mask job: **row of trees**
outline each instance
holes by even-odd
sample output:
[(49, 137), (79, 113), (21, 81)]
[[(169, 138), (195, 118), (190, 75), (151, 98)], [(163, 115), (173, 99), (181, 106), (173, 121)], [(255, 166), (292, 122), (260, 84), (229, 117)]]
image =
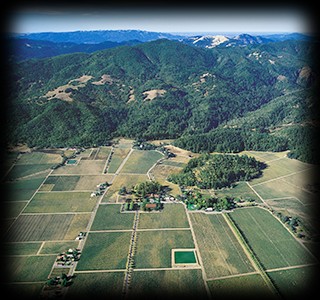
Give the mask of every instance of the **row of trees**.
[(251, 203), (250, 205), (254, 204), (254, 199), (250, 198), (243, 199), (238, 197), (224, 196), (221, 197), (204, 195), (198, 190), (194, 189), (192, 190), (184, 190), (182, 194), (179, 198), (187, 205), (188, 209), (197, 210), (206, 209), (210, 208), (215, 211), (230, 210), (238, 206), (238, 203), (245, 202)]

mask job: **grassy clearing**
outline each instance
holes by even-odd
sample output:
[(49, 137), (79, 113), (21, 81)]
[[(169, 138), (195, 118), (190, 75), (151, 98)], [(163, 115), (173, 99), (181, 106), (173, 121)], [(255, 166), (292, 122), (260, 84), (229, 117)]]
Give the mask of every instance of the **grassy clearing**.
[(20, 215), (17, 219), (13, 224), (6, 236), (6, 241), (12, 242), (33, 241), (63, 240), (66, 233), (71, 222), (74, 216), (70, 214), (65, 214), (61, 215), (57, 214), (53, 214), (51, 215)]
[(243, 151), (238, 154), (243, 155), (245, 155), (252, 156), (258, 160), (265, 162), (269, 162), (269, 161), (286, 157), (288, 151), (278, 152), (271, 152), (253, 151)]
[(68, 212), (88, 212), (92, 211), (95, 205), (97, 200), (95, 197), (91, 198), (89, 192), (42, 192), (36, 194), (24, 211), (24, 213), (45, 213)]
[(180, 194), (182, 194), (178, 185), (167, 181), (167, 178), (169, 174), (174, 174), (179, 173), (182, 169), (181, 167), (173, 166), (172, 165), (158, 164), (151, 170), (150, 174), (152, 179), (159, 182), (161, 185), (169, 187), (171, 189), (170, 194), (176, 196)]
[(108, 233), (103, 232), (99, 233), (89, 233), (87, 239), (85, 246), (82, 253), (81, 259), (78, 263), (77, 270), (92, 270), (125, 269), (126, 267), (127, 258), (131, 236), (131, 232), (116, 232)]
[(189, 269), (185, 270), (172, 270), (150, 271), (138, 271), (133, 273), (131, 286), (132, 288), (129, 293), (129, 298), (132, 297), (136, 299), (143, 297), (142, 299), (173, 299), (188, 296), (188, 299), (198, 298), (199, 299), (208, 299), (202, 277), (201, 270), (195, 269)]
[(134, 214), (132, 213), (120, 213), (120, 204), (109, 204), (107, 205), (100, 205), (91, 228), (91, 230), (101, 230), (132, 229), (133, 224)]
[(222, 215), (214, 214), (216, 215), (209, 215), (201, 213), (192, 213), (190, 216), (202, 259), (207, 278), (211, 278), (232, 275), (244, 273), (253, 272), (254, 268), (250, 262), (247, 256), (231, 230)]
[(147, 173), (149, 169), (153, 166), (154, 163), (161, 158), (163, 158), (162, 154), (156, 151), (150, 150), (151, 151), (146, 151), (134, 150), (130, 156), (128, 160), (124, 166), (121, 171), (121, 173), (125, 173), (142, 174)]
[(161, 212), (157, 213), (141, 213), (139, 223), (139, 229), (152, 228), (189, 228), (189, 225), (184, 206), (183, 204), (164, 204), (164, 208)]
[(137, 237), (137, 249), (135, 258), (136, 264), (136, 268), (152, 268), (171, 267), (171, 249), (176, 248), (195, 248), (192, 236), (191, 231), (187, 230), (167, 231), (154, 231), (138, 232)]
[(284, 227), (272, 214), (265, 210), (257, 207), (253, 207), (251, 208), (239, 209), (231, 213), (230, 216), (241, 230), (249, 245), (265, 269), (294, 266), (314, 262), (314, 258), (305, 249)]
[(237, 299), (241, 293), (241, 298), (250, 299), (256, 299), (260, 297), (272, 299), (276, 298), (275, 297), (268, 287), (263, 279), (260, 274), (253, 274), (249, 275), (222, 279), (208, 281), (207, 283), (213, 298), (217, 298), (221, 299), (225, 297)]
[(76, 273), (76, 279), (73, 285), (70, 286), (68, 291), (67, 298), (76, 299), (89, 299), (94, 298), (103, 299), (120, 299), (121, 297), (123, 278), (124, 280), (124, 272), (107, 272), (102, 272), (100, 273)]

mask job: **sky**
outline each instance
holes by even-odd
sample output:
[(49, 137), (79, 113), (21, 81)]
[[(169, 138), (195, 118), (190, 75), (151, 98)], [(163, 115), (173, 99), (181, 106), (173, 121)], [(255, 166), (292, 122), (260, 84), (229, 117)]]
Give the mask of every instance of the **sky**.
[(216, 10), (212, 8), (207, 10), (159, 10), (155, 9), (135, 10), (125, 8), (121, 9), (82, 10), (49, 8), (45, 9), (29, 9), (18, 10), (12, 14), (9, 22), (8, 31), (19, 33), (44, 32), (55, 32), (85, 30), (105, 30), (134, 29), (150, 31), (182, 33), (185, 32), (219, 32), (223, 33), (230, 32), (256, 33), (296, 32), (307, 33), (309, 30), (307, 16), (302, 12), (295, 9), (243, 10), (239, 11), (235, 9), (231, 10)]

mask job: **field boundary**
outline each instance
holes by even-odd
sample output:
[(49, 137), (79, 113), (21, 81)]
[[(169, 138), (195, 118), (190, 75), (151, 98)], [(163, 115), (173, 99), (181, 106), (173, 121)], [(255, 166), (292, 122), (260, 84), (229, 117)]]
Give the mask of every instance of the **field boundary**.
[(277, 289), (265, 271), (263, 267), (256, 256), (253, 251), (245, 240), (243, 236), (237, 226), (232, 219), (229, 214), (223, 214), (223, 216), (230, 228), (233, 232), (238, 240), (240, 244), (243, 248), (248, 257), (254, 267), (260, 274), (270, 290), (271, 290), (273, 294), (279, 297), (280, 297), (279, 291)]

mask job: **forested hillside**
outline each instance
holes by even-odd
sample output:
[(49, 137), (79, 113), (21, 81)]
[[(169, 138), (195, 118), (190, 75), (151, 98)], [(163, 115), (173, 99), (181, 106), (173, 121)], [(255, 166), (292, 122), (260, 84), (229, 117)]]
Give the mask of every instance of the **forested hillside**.
[[(7, 137), (9, 142), (13, 144), (21, 142), (38, 147), (103, 144), (115, 136), (150, 139), (176, 138), (176, 145), (198, 152), (215, 151), (235, 152), (245, 149), (280, 151), (288, 148), (295, 150), (299, 146), (289, 139), (304, 124), (304, 131), (313, 126), (309, 112), (313, 104), (310, 91), (315, 82), (315, 69), (312, 58), (315, 52), (311, 42), (303, 41), (287, 41), (247, 46), (242, 48), (205, 49), (191, 46), (175, 41), (158, 40), (133, 46), (124, 46), (96, 52), (91, 54), (77, 53), (37, 60), (28, 60), (15, 65), (10, 76), (11, 85), (8, 87), (11, 98), (9, 110)], [(297, 126), (285, 127), (289, 122)], [(298, 150), (294, 156), (301, 157)]]

